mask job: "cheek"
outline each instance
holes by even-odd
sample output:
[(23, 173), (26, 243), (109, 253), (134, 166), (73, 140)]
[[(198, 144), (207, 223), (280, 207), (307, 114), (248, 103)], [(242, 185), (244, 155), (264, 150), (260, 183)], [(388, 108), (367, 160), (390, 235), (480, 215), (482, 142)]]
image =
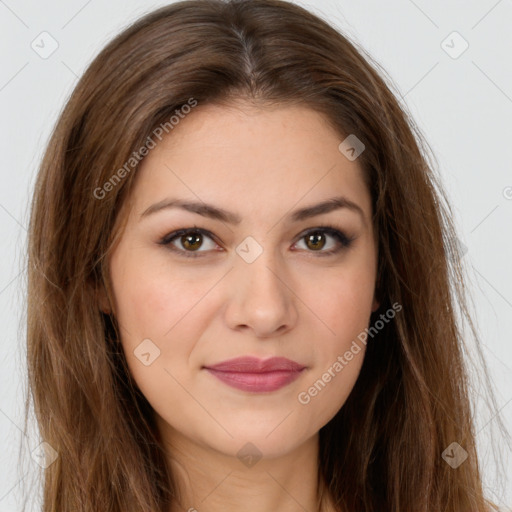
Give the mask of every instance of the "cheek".
[(297, 398), (300, 408), (304, 407), (303, 411), (310, 424), (308, 429), (313, 430), (321, 428), (332, 419), (346, 401), (356, 383), (365, 356), (366, 346), (358, 337), (368, 326), (373, 295), (371, 286), (364, 288), (351, 279), (339, 280), (338, 284), (330, 289), (329, 299), (319, 303), (319, 316), (327, 326), (317, 333), (313, 359), (316, 362)]
[(125, 249), (123, 257), (112, 259), (111, 272), (116, 302), (116, 310), (118, 321), (133, 338), (144, 338), (153, 336), (161, 339), (192, 311), (194, 307), (208, 291), (208, 283), (198, 279), (192, 282), (179, 276), (179, 269), (174, 269), (144, 255)]
[(309, 424), (308, 431), (317, 431), (329, 422), (343, 406), (351, 392), (359, 375), (364, 356), (364, 347), (348, 362), (342, 355), (339, 360), (334, 359), (316, 375), (312, 375), (307, 387), (303, 388), (297, 396), (298, 406), (303, 413), (303, 417)]
[(303, 394), (298, 397), (298, 402), (311, 411), (311, 418), (319, 428), (332, 418), (345, 402), (357, 380), (365, 355), (366, 345), (360, 336), (369, 325), (374, 289), (374, 277), (371, 266), (361, 266), (343, 269), (327, 280), (318, 280), (319, 285), (310, 299), (322, 327), (317, 331), (313, 358), (317, 363), (310, 374), (306, 387), (301, 390)]
[[(205, 309), (209, 305), (204, 299), (216, 280), (199, 278), (185, 278), (179, 268), (173, 267), (147, 255), (139, 254), (133, 250), (125, 250), (123, 255), (113, 260), (111, 272), (116, 302), (116, 315), (120, 328), (121, 343), (131, 372), (142, 391), (149, 397), (161, 394), (164, 389), (167, 397), (171, 389), (180, 396), (179, 387), (172, 378), (173, 375), (180, 382), (185, 382), (190, 372), (189, 361), (208, 315)], [(151, 355), (145, 359), (151, 364), (146, 366), (140, 358), (147, 353)]]
[(341, 349), (368, 326), (372, 306), (374, 291), (374, 278), (370, 269), (362, 269), (358, 271), (342, 271), (326, 280), (320, 281), (313, 294), (309, 294), (313, 310), (323, 325), (322, 332), (328, 346), (336, 346)]
[[(194, 328), (198, 325), (194, 320), (195, 306), (206, 293), (208, 284), (192, 286), (180, 277), (176, 271), (134, 251), (125, 250), (124, 255), (113, 261), (111, 272), (116, 304), (116, 315), (120, 328), (121, 343), (131, 375), (144, 395), (157, 411), (180, 406), (183, 410), (182, 390), (177, 382), (185, 382), (190, 370), (188, 363), (189, 355), (194, 348), (195, 332)], [(144, 363), (144, 354), (149, 355)]]

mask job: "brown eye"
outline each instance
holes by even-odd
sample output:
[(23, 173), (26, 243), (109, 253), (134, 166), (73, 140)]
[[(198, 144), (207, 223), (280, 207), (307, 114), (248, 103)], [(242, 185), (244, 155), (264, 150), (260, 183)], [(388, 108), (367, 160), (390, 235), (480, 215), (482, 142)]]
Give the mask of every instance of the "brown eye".
[(191, 232), (181, 236), (181, 241), (182, 245), (185, 249), (189, 249), (193, 251), (197, 250), (201, 246), (202, 242), (202, 234), (197, 232)]
[[(203, 256), (210, 250), (216, 250), (216, 244), (213, 239), (211, 233), (201, 229), (182, 229), (169, 234), (160, 241), (160, 244), (168, 246), (172, 250), (184, 256), (193, 257)], [(210, 245), (208, 248), (208, 242)]]
[[(214, 236), (209, 232), (200, 228), (190, 228), (179, 230), (171, 233), (161, 239), (159, 243), (168, 247), (174, 252), (181, 256), (190, 257), (195, 257), (206, 256), (209, 252), (221, 250), (214, 240)], [(303, 234), (295, 244), (305, 243), (305, 252), (316, 253), (317, 256), (329, 256), (334, 255), (350, 247), (356, 237), (348, 237), (342, 232), (332, 227), (326, 226), (324, 227), (314, 228)]]
[(343, 232), (333, 227), (326, 226), (309, 229), (309, 231), (303, 234), (297, 243), (304, 243), (306, 252), (313, 253), (318, 253), (314, 256), (327, 256), (334, 255), (350, 247), (355, 239), (355, 237), (349, 237)]
[(316, 250), (321, 250), (325, 245), (325, 235), (320, 231), (315, 231), (317, 232), (312, 232), (305, 237), (306, 241), (306, 245), (311, 249)]

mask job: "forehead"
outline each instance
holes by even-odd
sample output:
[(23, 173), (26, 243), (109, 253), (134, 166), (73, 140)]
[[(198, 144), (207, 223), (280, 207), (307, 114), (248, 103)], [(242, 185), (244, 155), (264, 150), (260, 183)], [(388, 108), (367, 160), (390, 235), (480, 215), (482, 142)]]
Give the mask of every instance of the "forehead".
[(299, 203), (303, 205), (320, 201), (335, 195), (343, 195), (359, 204), (370, 218), (370, 198), (359, 163), (348, 159), (337, 149), (344, 137), (334, 130), (323, 115), (305, 106), (257, 107), (243, 102), (230, 105), (199, 105), (158, 142), (142, 162), (137, 172), (133, 198), (139, 210), (170, 195), (223, 205), (247, 215), (260, 214), (262, 204), (276, 212)]

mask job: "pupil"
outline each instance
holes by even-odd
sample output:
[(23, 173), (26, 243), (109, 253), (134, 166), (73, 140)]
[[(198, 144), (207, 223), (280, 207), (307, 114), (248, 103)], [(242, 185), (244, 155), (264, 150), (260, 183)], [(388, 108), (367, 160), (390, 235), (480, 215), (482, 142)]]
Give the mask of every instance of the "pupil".
[(324, 236), (322, 234), (314, 233), (315, 234), (310, 234), (308, 238), (308, 242), (312, 242), (314, 246), (313, 248), (316, 249), (320, 249), (324, 246), (325, 242), (320, 244), (320, 246), (315, 246), (318, 242), (320, 237)]
[(184, 247), (191, 249), (195, 249), (199, 248), (201, 240), (201, 235), (196, 233), (194, 234), (188, 234), (184, 236), (185, 240), (184, 244), (183, 242)]
[[(197, 233), (192, 234), (188, 234), (183, 237), (185, 241), (183, 243), (184, 247), (194, 250), (199, 248), (201, 241), (201, 235)], [(325, 245), (325, 241), (322, 241), (323, 234), (315, 233), (308, 236), (308, 244), (312, 244), (312, 249), (321, 249)]]

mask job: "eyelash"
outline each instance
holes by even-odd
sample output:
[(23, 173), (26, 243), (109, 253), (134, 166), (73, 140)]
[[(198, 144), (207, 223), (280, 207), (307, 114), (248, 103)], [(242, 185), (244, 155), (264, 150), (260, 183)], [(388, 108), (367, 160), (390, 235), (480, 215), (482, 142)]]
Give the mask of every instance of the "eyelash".
[[(326, 251), (306, 251), (316, 253), (320, 257), (324, 257), (334, 255), (351, 246), (356, 237), (350, 237), (332, 226), (322, 226), (320, 227), (312, 228), (303, 233), (299, 238), (298, 241), (313, 233), (323, 232), (335, 238), (340, 245), (337, 248)], [(206, 230), (194, 226), (193, 228), (187, 228), (178, 230), (168, 234), (159, 241), (159, 244), (167, 247), (174, 252), (181, 256), (192, 258), (203, 257), (206, 251), (188, 251), (179, 249), (173, 246), (171, 242), (183, 235), (192, 233), (198, 233), (208, 237), (215, 241), (213, 234)]]

